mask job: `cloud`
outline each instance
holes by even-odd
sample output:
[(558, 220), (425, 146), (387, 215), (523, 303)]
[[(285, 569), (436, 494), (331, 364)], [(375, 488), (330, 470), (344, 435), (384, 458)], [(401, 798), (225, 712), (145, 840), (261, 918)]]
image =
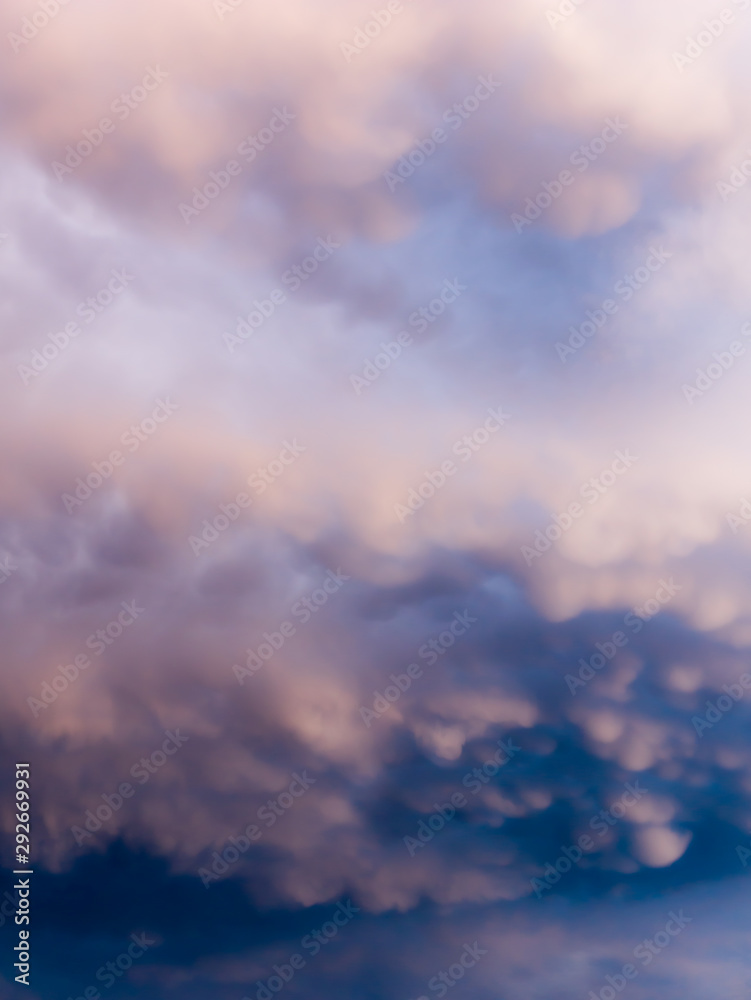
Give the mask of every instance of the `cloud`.
[[(73, 0), (45, 19), (14, 0), (0, 12), (0, 34), (9, 40), (0, 83), (7, 118), (0, 152), (6, 183), (0, 197), (4, 346), (0, 505), (0, 612), (6, 637), (0, 713), (7, 746), (35, 761), (35, 848), (49, 884), (87, 882), (134, 857), (204, 918), (218, 898), (232, 902), (226, 953), (214, 942), (188, 960), (178, 903), (164, 917), (164, 949), (133, 975), (144, 988), (232, 991), (269, 976), (326, 908), (351, 895), (364, 914), (336, 960), (326, 953), (309, 981), (314, 996), (334, 969), (353, 987), (420, 993), (472, 934), (486, 933), (495, 957), (479, 966), (473, 988), (516, 996), (581, 996), (625, 963), (642, 935), (658, 931), (667, 898), (705, 898), (710, 944), (663, 955), (667, 997), (732, 983), (716, 962), (729, 930), (717, 900), (740, 875), (735, 848), (749, 834), (747, 697), (728, 694), (746, 669), (749, 610), (745, 393), (748, 201), (741, 170), (747, 144), (743, 3), (704, 54), (677, 61), (708, 16), (699, 4), (583, 4), (556, 24), (548, 2), (403, 4), (386, 25), (353, 3), (239, 5), (228, 14), (205, 2), (99, 6)], [(71, 830), (103, 806), (176, 728), (190, 741), (80, 844)], [(200, 876), (252, 825), (262, 836), (206, 889)], [(279, 918), (258, 952), (240, 937), (272, 911)], [(400, 959), (390, 980), (366, 943), (370, 932)], [(484, 783), (499, 740), (520, 745), (519, 753)], [(564, 874), (556, 864), (585, 835), (594, 843)], [(136, 929), (109, 918), (107, 950)], [(287, 790), (303, 773), (315, 780), (299, 799)], [(614, 924), (615, 901), (628, 900), (625, 927)], [(634, 781), (647, 791), (618, 814)], [(477, 620), (463, 633), (450, 632), (458, 614)], [(123, 605), (144, 609), (123, 627)], [(352, 381), (374, 370), (360, 394)]]

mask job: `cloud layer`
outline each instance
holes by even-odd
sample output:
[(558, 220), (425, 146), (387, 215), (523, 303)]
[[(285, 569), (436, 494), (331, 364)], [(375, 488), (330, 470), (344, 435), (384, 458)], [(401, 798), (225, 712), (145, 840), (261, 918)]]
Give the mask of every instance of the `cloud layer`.
[[(391, 4), (205, 2), (24, 4), (3, 5), (0, 257), (4, 315), (0, 508), (0, 610), (6, 638), (0, 715), (7, 758), (33, 760), (39, 928), (46, 950), (35, 992), (82, 994), (100, 966), (145, 930), (158, 941), (127, 974), (131, 988), (154, 996), (251, 996), (299, 951), (307, 961), (284, 989), (314, 999), (338, 986), (356, 996), (433, 995), (431, 981), (475, 943), (489, 953), (465, 971), (472, 995), (569, 999), (605, 989), (631, 960), (633, 997), (741, 996), (748, 973), (737, 919), (751, 819), (747, 730), (751, 596), (745, 382), (749, 351), (746, 61), (749, 0), (709, 14), (699, 3), (546, 2)], [(342, 903), (358, 910), (318, 952), (299, 943)], [(645, 963), (634, 950), (659, 933), (671, 941)], [(664, 927), (678, 909), (692, 917), (677, 935)], [(6, 796), (2, 830), (14, 827)]]

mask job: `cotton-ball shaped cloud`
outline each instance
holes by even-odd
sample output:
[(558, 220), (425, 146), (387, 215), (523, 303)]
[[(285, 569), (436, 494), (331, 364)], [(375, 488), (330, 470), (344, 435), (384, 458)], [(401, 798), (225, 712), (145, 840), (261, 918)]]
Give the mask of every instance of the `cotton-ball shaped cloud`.
[(683, 856), (692, 838), (690, 833), (678, 831), (666, 826), (645, 826), (633, 832), (634, 850), (636, 858), (644, 864), (653, 868), (661, 868), (672, 864)]

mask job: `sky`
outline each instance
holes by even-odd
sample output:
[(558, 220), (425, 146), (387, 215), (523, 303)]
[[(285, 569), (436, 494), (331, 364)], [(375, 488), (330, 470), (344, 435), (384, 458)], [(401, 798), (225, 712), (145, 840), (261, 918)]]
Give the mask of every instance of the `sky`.
[[(751, 110), (747, 95), (751, 1), (541, 0), (279, 0), (6, 0), (0, 11), (0, 307), (3, 313), (0, 376), (0, 606), (4, 655), (0, 681), (0, 999), (327, 1000), (333, 994), (362, 1000), (694, 1000), (747, 998), (751, 987), (749, 872), (751, 848), (751, 468), (748, 463)], [(32, 879), (27, 928), (16, 922), (16, 764), (28, 763)], [(29, 975), (15, 968), (20, 929), (28, 929)]]

